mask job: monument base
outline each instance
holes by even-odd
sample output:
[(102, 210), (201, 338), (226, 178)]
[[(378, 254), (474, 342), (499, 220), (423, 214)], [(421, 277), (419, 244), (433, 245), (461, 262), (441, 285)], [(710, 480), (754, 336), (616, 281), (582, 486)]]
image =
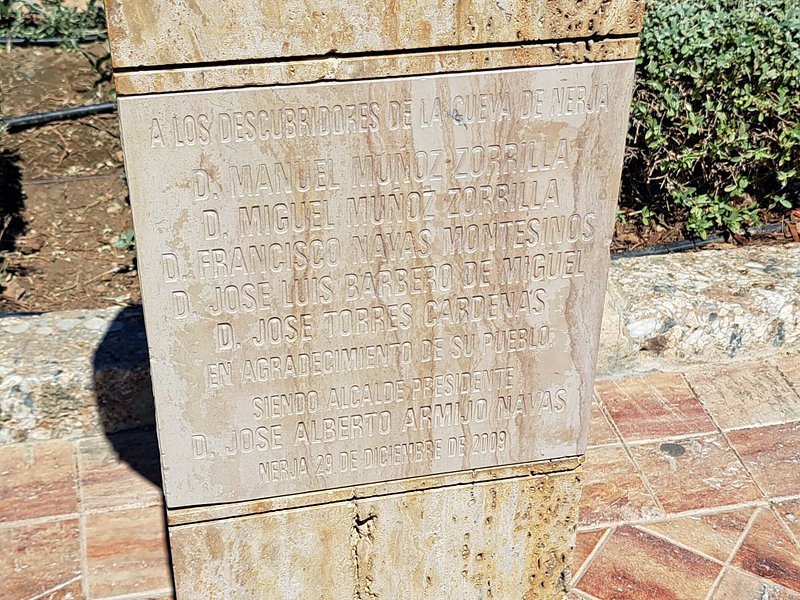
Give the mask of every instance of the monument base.
[(364, 599), (385, 598), (544, 599), (565, 597), (569, 581), (571, 552), (574, 545), (581, 477), (576, 459), (473, 473), (475, 481), (464, 484), (464, 473), (425, 479), (429, 489), (360, 497), (359, 492), (376, 492), (368, 489), (349, 489), (350, 497), (321, 505), (313, 494), (289, 499), (169, 511), (170, 537), (177, 598)]

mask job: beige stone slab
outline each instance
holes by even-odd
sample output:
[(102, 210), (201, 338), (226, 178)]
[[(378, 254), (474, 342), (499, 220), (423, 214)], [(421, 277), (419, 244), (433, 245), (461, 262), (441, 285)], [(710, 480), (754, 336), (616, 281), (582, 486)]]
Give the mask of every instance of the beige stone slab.
[(339, 503), (317, 508), (293, 510), (256, 517), (247, 517), (224, 521), (170, 528), (170, 546), (177, 598), (263, 599), (352, 598), (355, 585), (351, 540), (354, 518), (352, 504)]
[(270, 498), (225, 504), (173, 509), (167, 512), (168, 525), (179, 525), (266, 513), (309, 506), (314, 506), (362, 498), (369, 498), (412, 491), (419, 491), (449, 486), (513, 479), (525, 478), (535, 475), (573, 471), (583, 463), (583, 457), (504, 467), (491, 468), (376, 483)]
[(585, 448), (611, 231), (619, 183), (634, 63), (624, 62), (356, 82), (155, 95), (120, 99), (120, 112), (135, 225), (167, 502), (170, 507), (239, 501), (580, 455)]
[(564, 597), (570, 577), (569, 568), (575, 537), (580, 474), (573, 472), (399, 494), (386, 497), (343, 502), (248, 517), (173, 527), (169, 528), (177, 598), (308, 598), (337, 600), (343, 598), (531, 598), (552, 599)]
[(141, 0), (105, 0), (110, 42), (115, 68), (237, 61), (339, 54), (390, 52), (471, 45), (578, 39), (600, 36), (634, 35), (641, 30), (645, 0), (553, 0), (533, 2), (526, 0), (438, 0), (434, 2), (419, 0), (386, 3), (349, 0), (285, 0), (281, 2), (230, 0), (222, 3), (211, 0), (163, 0), (156, 2)]
[(119, 71), (114, 74), (115, 86), (118, 95), (128, 95), (282, 84), (307, 83), (317, 81), (352, 80), (382, 77), (387, 75), (400, 76), (490, 70), (505, 68), (539, 66), (635, 59), (640, 41), (635, 38), (617, 39), (510, 46), (387, 55), (367, 55), (356, 57), (329, 57), (277, 62), (252, 62), (244, 64), (147, 70)]

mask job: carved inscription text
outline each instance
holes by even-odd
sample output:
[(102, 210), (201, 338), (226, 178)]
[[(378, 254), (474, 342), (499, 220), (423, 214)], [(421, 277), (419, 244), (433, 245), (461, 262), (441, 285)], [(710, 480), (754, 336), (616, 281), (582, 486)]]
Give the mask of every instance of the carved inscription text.
[(630, 95), (630, 62), (359, 82), (203, 92), (120, 99), (120, 106), (135, 222), (167, 499), (170, 506), (226, 502), (575, 455), (583, 451), (605, 285), (607, 251), (615, 210)]

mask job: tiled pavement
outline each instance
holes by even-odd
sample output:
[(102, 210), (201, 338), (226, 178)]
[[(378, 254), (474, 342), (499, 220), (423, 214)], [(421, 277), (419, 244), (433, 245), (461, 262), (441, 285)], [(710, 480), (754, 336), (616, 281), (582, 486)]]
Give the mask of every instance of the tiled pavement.
[[(664, 373), (601, 381), (597, 385), (573, 571), (573, 599), (800, 600), (800, 357), (773, 363), (732, 364), (681, 373)], [(167, 598), (171, 596), (154, 434), (149, 430), (102, 438), (41, 442), (0, 447), (0, 595), (1, 599), (110, 598)]]
[(775, 363), (738, 363), (682, 373), (663, 373), (597, 382), (593, 409), (573, 573), (573, 598), (628, 599), (800, 600), (800, 372), (800, 359), (792, 358)]
[(172, 585), (168, 566), (156, 440), (152, 430), (113, 435), (113, 443), (103, 438), (88, 438), (74, 442), (59, 440), (0, 447), (0, 598), (11, 600), (99, 598), (172, 598)]

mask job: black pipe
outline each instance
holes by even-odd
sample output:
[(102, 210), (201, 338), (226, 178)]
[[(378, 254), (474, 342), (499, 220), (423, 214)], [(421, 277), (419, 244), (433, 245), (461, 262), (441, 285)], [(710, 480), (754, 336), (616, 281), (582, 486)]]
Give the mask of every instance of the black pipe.
[(628, 258), (675, 253), (689, 250), (698, 249), (714, 243), (718, 243), (724, 241), (724, 237), (715, 235), (702, 239), (684, 240), (643, 248), (621, 251), (611, 255), (611, 260), (615, 260), (623, 258)]
[[(611, 260), (638, 257), (667, 254), (702, 248), (711, 244), (723, 242), (725, 238), (719, 235), (715, 235), (702, 239), (683, 240), (650, 247), (623, 251), (615, 253), (611, 255)], [(774, 223), (747, 229), (748, 235), (755, 235), (773, 233), (782, 230), (783, 225), (780, 223)]]
[(53, 121), (79, 118), (90, 115), (115, 112), (116, 108), (116, 102), (105, 102), (105, 103), (58, 110), (49, 112), (13, 117), (0, 122), (8, 131), (21, 130), (32, 126), (44, 124)]
[(37, 39), (19, 38), (0, 38), (0, 46), (58, 46), (71, 43), (82, 44), (104, 41), (108, 38), (105, 34), (90, 34), (78, 38), (58, 36)]

